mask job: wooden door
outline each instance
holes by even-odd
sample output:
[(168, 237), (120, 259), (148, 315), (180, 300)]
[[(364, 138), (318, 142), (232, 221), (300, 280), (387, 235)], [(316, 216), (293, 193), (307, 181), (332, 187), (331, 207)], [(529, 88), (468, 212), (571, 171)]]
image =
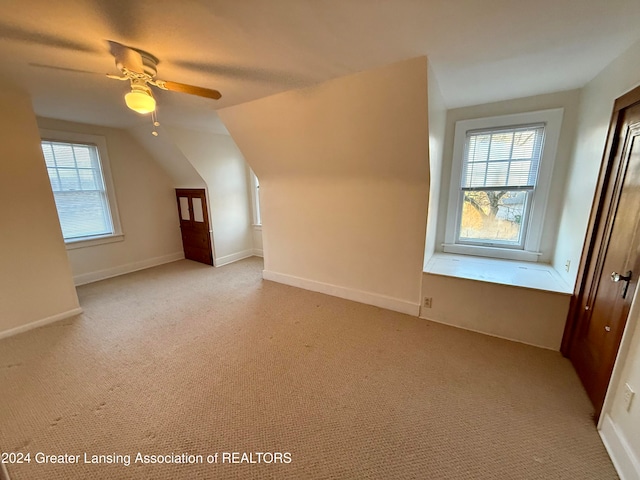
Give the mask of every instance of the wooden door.
[(210, 265), (213, 265), (213, 257), (206, 200), (205, 189), (176, 189), (176, 194), (184, 254), (185, 258)]
[(596, 419), (600, 414), (624, 330), (640, 272), (640, 105), (640, 90), (622, 98), (616, 103), (599, 186), (590, 224), (590, 229), (583, 256), (576, 289), (569, 315), (563, 343), (563, 351), (571, 360), (595, 408)]

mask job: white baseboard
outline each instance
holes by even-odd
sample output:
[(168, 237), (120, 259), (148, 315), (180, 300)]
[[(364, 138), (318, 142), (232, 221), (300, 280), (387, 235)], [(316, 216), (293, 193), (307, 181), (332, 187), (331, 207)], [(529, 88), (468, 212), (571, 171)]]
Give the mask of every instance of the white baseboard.
[(175, 252), (175, 253), (143, 260), (122, 265), (117, 266), (102, 270), (74, 276), (74, 284), (78, 286), (121, 275), (179, 260), (184, 259), (184, 252)]
[(263, 257), (263, 249), (255, 249), (255, 248), (251, 251), (253, 252), (253, 256)]
[(43, 326), (80, 314), (84, 311), (79, 307), (74, 309), (64, 312), (39, 320), (7, 330), (0, 332), (0, 339), (6, 338)]
[(602, 422), (599, 433), (607, 451), (621, 480), (636, 480), (640, 479), (640, 459), (638, 459), (624, 437), (620, 432), (607, 412)]
[(246, 258), (250, 257), (254, 255), (252, 248), (251, 250), (246, 250), (232, 254), (220, 257), (217, 257), (214, 261), (215, 266), (218, 267), (226, 265)]
[(341, 298), (390, 310), (414, 316), (418, 316), (419, 312), (419, 304), (406, 301), (378, 294), (371, 293), (359, 290), (316, 281), (271, 271), (263, 270), (263, 279), (272, 281)]

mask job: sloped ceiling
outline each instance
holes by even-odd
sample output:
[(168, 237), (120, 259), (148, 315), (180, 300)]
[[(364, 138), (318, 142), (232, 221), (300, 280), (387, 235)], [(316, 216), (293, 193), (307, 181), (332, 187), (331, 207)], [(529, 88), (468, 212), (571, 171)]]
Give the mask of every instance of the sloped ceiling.
[[(20, 84), (31, 94), (37, 115), (128, 128), (149, 121), (125, 108), (122, 99), (127, 85), (106, 78), (102, 73), (117, 73), (105, 41), (111, 39), (151, 52), (160, 59), (159, 78), (219, 89), (224, 96), (217, 102), (177, 93), (157, 92), (160, 120), (186, 128), (225, 131), (214, 110), (420, 55), (428, 55), (449, 108), (580, 87), (640, 37), (640, 2), (636, 0), (521, 0), (270, 0), (191, 0), (182, 2), (159, 0), (2, 0), (0, 22), (0, 75)], [(49, 66), (93, 72), (87, 73), (48, 68)]]

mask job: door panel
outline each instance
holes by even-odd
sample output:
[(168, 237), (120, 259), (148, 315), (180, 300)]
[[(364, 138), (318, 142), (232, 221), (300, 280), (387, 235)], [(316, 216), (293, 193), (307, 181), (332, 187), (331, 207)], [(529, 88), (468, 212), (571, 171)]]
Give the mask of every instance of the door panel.
[(206, 201), (205, 189), (176, 189), (176, 193), (183, 247), (185, 258), (210, 265), (213, 265), (213, 258), (210, 234)]
[[(573, 313), (575, 320), (569, 345), (568, 354), (599, 415), (616, 358), (640, 271), (640, 105), (636, 104), (620, 110), (618, 118), (615, 141), (610, 142), (610, 153), (606, 158), (611, 158), (612, 167), (609, 172), (603, 197), (593, 230), (594, 236), (589, 243), (594, 250), (587, 253), (584, 278)], [(633, 271), (630, 282), (612, 280), (612, 273), (616, 272), (624, 275), (628, 271)]]

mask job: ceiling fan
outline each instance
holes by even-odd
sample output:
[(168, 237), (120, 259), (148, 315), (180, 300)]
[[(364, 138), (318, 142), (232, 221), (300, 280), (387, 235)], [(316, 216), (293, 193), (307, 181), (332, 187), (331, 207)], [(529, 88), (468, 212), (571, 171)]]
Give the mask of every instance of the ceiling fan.
[(156, 107), (156, 102), (150, 86), (156, 87), (165, 90), (180, 92), (216, 100), (221, 98), (221, 93), (216, 90), (175, 82), (156, 79), (158, 59), (151, 54), (142, 50), (124, 45), (114, 41), (108, 41), (111, 53), (115, 60), (117, 68), (121, 71), (122, 76), (107, 74), (109, 78), (130, 82), (131, 91), (125, 94), (125, 103), (131, 109), (141, 114), (146, 114), (154, 112)]

